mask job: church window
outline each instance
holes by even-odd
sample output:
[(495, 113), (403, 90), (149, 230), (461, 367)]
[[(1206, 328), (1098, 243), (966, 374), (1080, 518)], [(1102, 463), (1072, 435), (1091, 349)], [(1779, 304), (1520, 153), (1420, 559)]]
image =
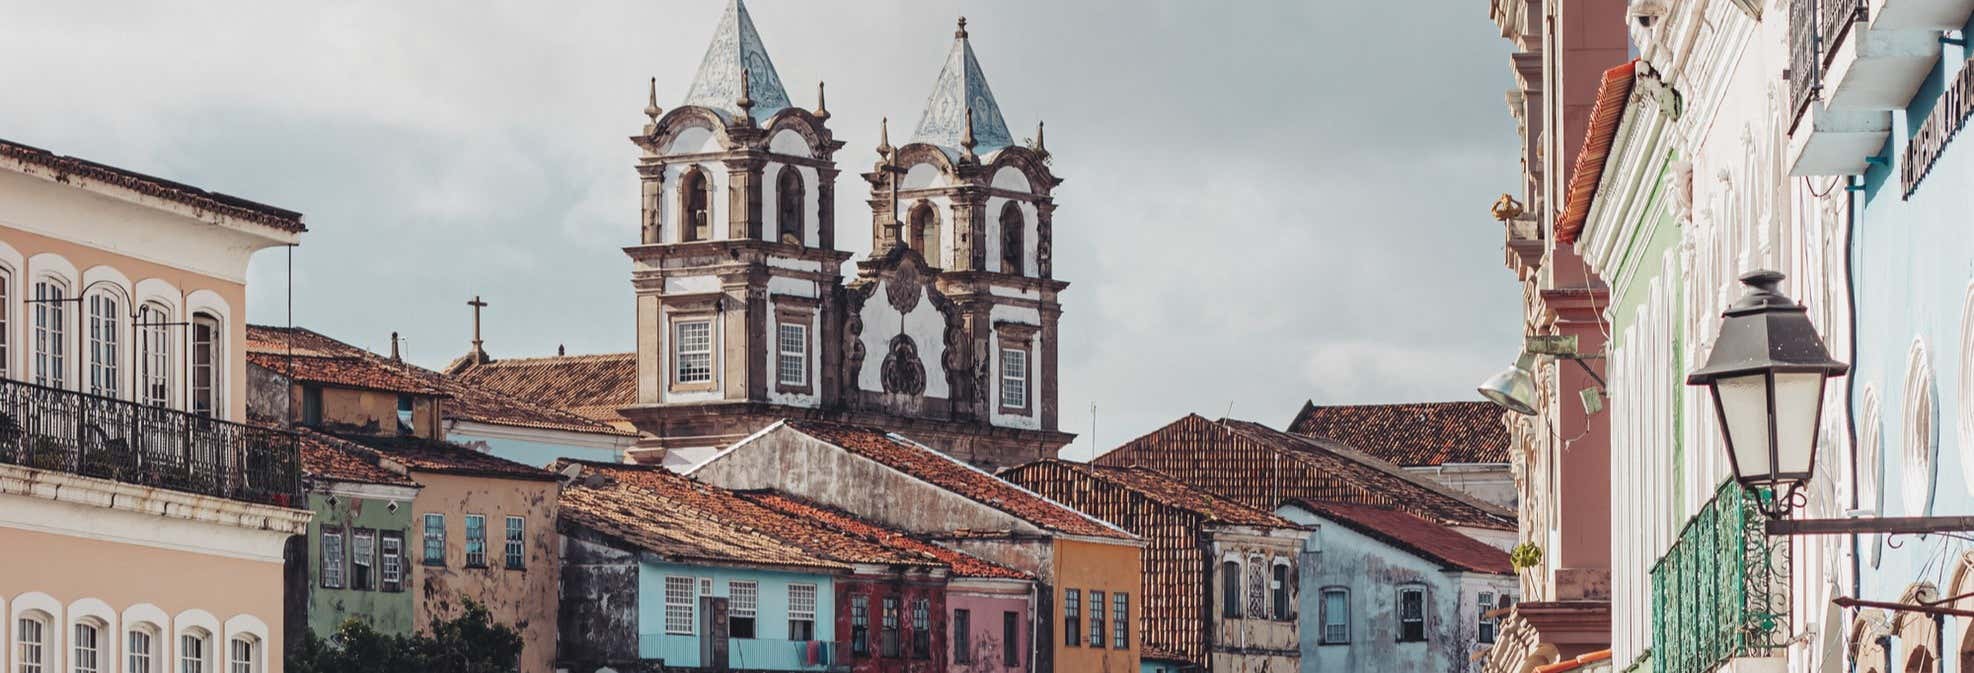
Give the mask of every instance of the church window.
[(807, 324), (783, 322), (778, 324), (777, 337), (777, 370), (779, 383), (790, 386), (802, 386), (807, 384), (807, 361), (808, 353)]
[(937, 266), (940, 242), (940, 225), (934, 208), (930, 203), (920, 202), (911, 211), (909, 221), (910, 226), (908, 244), (926, 258), (928, 263)]
[(696, 167), (686, 173), (681, 184), (682, 219), (681, 230), (681, 242), (691, 242), (711, 239), (711, 189), (707, 175)]
[(704, 383), (712, 381), (711, 323), (708, 319), (676, 322), (675, 361), (677, 383)]
[(1025, 219), (1018, 203), (1009, 200), (1002, 209), (999, 220), (1001, 235), (1000, 245), (1001, 259), (1001, 271), (1008, 274), (1023, 275)]
[(793, 166), (787, 166), (782, 168), (778, 175), (776, 192), (777, 204), (778, 241), (799, 246), (804, 244), (804, 225), (803, 214), (805, 202), (805, 190), (803, 178), (798, 168)]
[(1026, 350), (1004, 347), (1000, 350), (1001, 360), (1001, 374), (1000, 379), (1001, 407), (1005, 410), (1026, 410), (1028, 404), (1029, 354)]

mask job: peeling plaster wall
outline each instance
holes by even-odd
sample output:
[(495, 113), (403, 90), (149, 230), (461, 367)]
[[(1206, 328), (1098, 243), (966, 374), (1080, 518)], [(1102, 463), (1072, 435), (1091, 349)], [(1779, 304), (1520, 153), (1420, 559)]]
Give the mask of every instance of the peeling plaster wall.
[[(338, 494), (332, 505), (326, 492), (312, 490), (307, 500), (316, 517), (310, 525), (308, 544), (308, 628), (319, 637), (328, 638), (346, 619), (358, 618), (380, 633), (409, 635), (420, 625), (413, 620), (413, 596), (409, 566), (415, 562), (411, 549), (414, 536), (411, 530), (413, 497), (398, 500), (395, 512), (390, 509), (391, 499)], [(377, 529), (376, 560), (372, 570), (372, 590), (350, 589), (349, 571), (354, 552), (352, 529)], [(345, 570), (344, 588), (324, 588), (321, 575), (323, 566), (321, 534), (326, 529), (342, 532)], [(400, 591), (382, 591), (382, 534), (397, 531), (405, 542), (401, 562), (405, 574)]]
[[(414, 471), (411, 478), (425, 486), (414, 506), (413, 581), (417, 602), (414, 620), (421, 630), (435, 618), (455, 618), (468, 598), (486, 606), (496, 621), (515, 627), (524, 637), (521, 673), (549, 673), (556, 655), (559, 562), (559, 538), (555, 526), (559, 485), (554, 481), (520, 480)], [(443, 566), (423, 563), (423, 514), (444, 514), (446, 527), (446, 554)], [(487, 566), (483, 568), (466, 568), (465, 516), (469, 514), (486, 516)], [(503, 567), (504, 521), (507, 516), (525, 517), (524, 569)]]
[(638, 619), (639, 591), (637, 554), (602, 542), (587, 530), (565, 526), (561, 559), (561, 602), (558, 620), (560, 639), (557, 665), (586, 671), (601, 666), (620, 666), (638, 660)]

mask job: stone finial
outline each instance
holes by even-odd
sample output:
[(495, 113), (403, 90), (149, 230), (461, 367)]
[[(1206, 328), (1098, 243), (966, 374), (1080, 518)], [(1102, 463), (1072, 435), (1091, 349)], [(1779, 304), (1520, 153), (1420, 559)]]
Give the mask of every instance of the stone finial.
[(963, 151), (962, 158), (971, 159), (978, 158), (974, 151), (977, 143), (973, 131), (974, 116), (972, 107), (969, 102), (965, 110), (963, 130), (960, 141)]
[(888, 143), (888, 116), (881, 119), (880, 137), (877, 149), (878, 153), (888, 161), (894, 148)]
[(655, 133), (657, 126), (657, 122), (663, 111), (657, 102), (656, 95), (655, 76), (650, 81), (647, 106), (643, 109), (644, 114), (649, 119), (644, 129), (647, 135)]
[(562, 344), (558, 344), (557, 352), (557, 356), (561, 357), (566, 355), (566, 346)]
[(743, 124), (752, 123), (751, 111), (754, 102), (751, 98), (751, 70), (743, 67), (740, 80), (740, 92), (736, 104), (740, 109)]
[(826, 98), (825, 83), (819, 80), (818, 85), (818, 106), (812, 115), (819, 120), (828, 120), (831, 116), (826, 106)]
[(1038, 121), (1038, 126), (1032, 149), (1038, 156), (1044, 159), (1049, 158), (1050, 154), (1045, 145), (1045, 122)]
[(966, 28), (967, 24), (967, 19), (963, 16), (957, 18), (957, 29), (954, 36), (958, 39), (967, 39), (969, 34)]
[(1524, 213), (1524, 206), (1508, 194), (1504, 193), (1491, 207), (1490, 211), (1494, 218), (1503, 222), (1518, 217)]
[(394, 330), (390, 335), (390, 341), (391, 351), (390, 356), (393, 361), (402, 361), (400, 346), (400, 333)]

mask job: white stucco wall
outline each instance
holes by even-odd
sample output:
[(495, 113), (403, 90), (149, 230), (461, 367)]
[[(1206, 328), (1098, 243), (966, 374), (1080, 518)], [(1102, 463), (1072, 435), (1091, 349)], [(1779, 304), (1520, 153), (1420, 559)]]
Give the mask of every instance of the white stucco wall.
[(950, 388), (943, 365), (945, 350), (944, 338), (945, 318), (934, 305), (924, 285), (919, 289), (920, 299), (910, 313), (901, 315), (888, 301), (887, 294), (890, 283), (889, 279), (879, 281), (879, 287), (863, 305), (861, 313), (863, 328), (860, 338), (865, 347), (866, 354), (857, 377), (857, 388), (882, 393), (882, 364), (889, 351), (889, 341), (901, 332), (910, 336), (917, 345), (920, 361), (926, 372), (925, 397), (949, 398)]

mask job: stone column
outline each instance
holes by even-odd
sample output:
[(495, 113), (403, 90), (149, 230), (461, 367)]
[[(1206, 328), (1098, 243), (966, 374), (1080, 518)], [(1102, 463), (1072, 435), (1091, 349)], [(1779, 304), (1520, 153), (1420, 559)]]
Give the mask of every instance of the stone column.
[(952, 216), (955, 250), (953, 270), (966, 271), (982, 270), (985, 266), (984, 228), (986, 195), (983, 189), (976, 187), (963, 187), (952, 194)]
[(1036, 245), (1036, 275), (1045, 279), (1052, 278), (1052, 220), (1056, 205), (1051, 198), (1043, 198), (1035, 202), (1037, 214)]
[(834, 227), (834, 185), (839, 173), (837, 168), (817, 168), (817, 179), (818, 211), (816, 214), (818, 237), (817, 247), (830, 250), (835, 250)]
[(763, 215), (762, 210), (762, 174), (766, 161), (761, 157), (743, 156), (723, 161), (728, 169), (728, 239), (762, 240)]
[(646, 244), (662, 243), (662, 211), (664, 164), (648, 161), (636, 167), (640, 177), (642, 193), (641, 243)]

